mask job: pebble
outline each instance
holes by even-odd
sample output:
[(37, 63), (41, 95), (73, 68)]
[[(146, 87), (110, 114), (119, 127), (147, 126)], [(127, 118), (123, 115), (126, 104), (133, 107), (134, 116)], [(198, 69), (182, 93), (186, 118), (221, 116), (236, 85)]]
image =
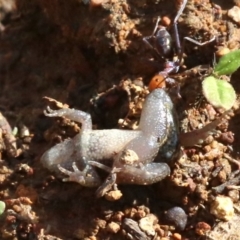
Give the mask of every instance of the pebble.
[(139, 225), (140, 229), (142, 230), (149, 235), (153, 236), (155, 235), (155, 231), (154, 226), (157, 222), (158, 221), (156, 216), (152, 214), (150, 214), (145, 217), (141, 219), (140, 218)]
[(173, 237), (174, 240), (182, 240), (182, 238), (181, 234), (177, 233), (174, 233), (172, 237)]
[(218, 49), (216, 52), (217, 57), (221, 57), (225, 55), (230, 52), (230, 49), (226, 47), (221, 47), (223, 48)]
[(234, 189), (229, 191), (228, 190), (228, 195), (232, 200), (235, 204), (236, 203), (239, 201), (239, 190), (238, 189)]
[(114, 222), (110, 222), (107, 226), (107, 231), (113, 233), (117, 233), (120, 229), (120, 225), (119, 224)]
[(140, 229), (138, 223), (135, 221), (131, 219), (127, 218), (126, 218), (123, 220), (122, 227), (126, 232), (131, 239), (143, 240), (147, 240), (149, 239), (147, 235)]
[(89, 1), (85, 0), (83, 1), (86, 5), (87, 2), (90, 2), (90, 6), (92, 7), (96, 7), (100, 6), (105, 3), (109, 1), (107, 0), (93, 0)]
[(198, 235), (203, 236), (207, 234), (207, 231), (208, 233), (211, 229), (211, 227), (208, 223), (204, 222), (199, 222), (196, 224), (195, 231)]
[(235, 6), (228, 11), (228, 17), (230, 18), (237, 23), (240, 24), (240, 8), (237, 6)]
[(105, 194), (104, 196), (106, 200), (111, 201), (115, 201), (119, 200), (122, 196), (122, 192), (119, 190), (114, 190), (112, 191), (111, 191)]
[(215, 215), (218, 218), (225, 221), (229, 221), (234, 215), (234, 211), (233, 202), (231, 198), (224, 196), (220, 196), (222, 195), (218, 196), (217, 196), (213, 202), (212, 202), (210, 210), (211, 214)]
[(174, 226), (180, 230), (184, 230), (186, 226), (187, 222), (187, 216), (184, 210), (180, 207), (174, 207), (168, 210), (167, 211), (165, 215), (167, 220), (171, 223), (175, 225)]

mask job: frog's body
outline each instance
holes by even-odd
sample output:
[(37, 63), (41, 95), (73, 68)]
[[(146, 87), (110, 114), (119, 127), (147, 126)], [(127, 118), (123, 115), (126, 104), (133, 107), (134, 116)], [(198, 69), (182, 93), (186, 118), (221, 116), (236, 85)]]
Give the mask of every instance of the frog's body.
[[(102, 183), (93, 165), (89, 161), (98, 163), (104, 159), (113, 159), (112, 169), (118, 169), (115, 171), (117, 183), (136, 184), (145, 185), (154, 183), (161, 180), (170, 174), (170, 169), (167, 163), (159, 162), (154, 162), (157, 155), (163, 156), (167, 159), (171, 159), (178, 150), (178, 129), (176, 117), (172, 101), (166, 92), (162, 89), (156, 89), (148, 95), (144, 104), (138, 130), (120, 130), (116, 129), (108, 130), (92, 130), (92, 121), (89, 114), (79, 110), (71, 109), (62, 109), (54, 111), (48, 108), (48, 113), (45, 112), (46, 116), (53, 117), (66, 117), (82, 124), (81, 132), (72, 139), (68, 139), (45, 152), (41, 158), (43, 165), (49, 169), (55, 171), (62, 170), (60, 171), (70, 176), (66, 181), (74, 181), (79, 183), (84, 186), (98, 186)], [(130, 152), (134, 156), (130, 162), (126, 160), (125, 155)], [(74, 172), (64, 169), (69, 168), (69, 164), (73, 166)]]

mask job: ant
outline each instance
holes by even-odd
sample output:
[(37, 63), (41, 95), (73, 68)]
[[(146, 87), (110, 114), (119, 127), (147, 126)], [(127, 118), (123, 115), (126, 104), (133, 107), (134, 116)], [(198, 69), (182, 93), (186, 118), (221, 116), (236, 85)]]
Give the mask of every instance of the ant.
[[(189, 41), (199, 46), (203, 46), (214, 41), (216, 38), (215, 36), (209, 40), (205, 42), (201, 43), (193, 39), (188, 37), (184, 37), (182, 46), (180, 42), (177, 24), (178, 20), (186, 6), (188, 0), (183, 0), (181, 5), (173, 21), (172, 27), (173, 27), (174, 40), (175, 40), (177, 58), (172, 61), (166, 59), (172, 54), (173, 50), (173, 43), (172, 38), (170, 34), (164, 26), (159, 26), (160, 17), (158, 17), (155, 27), (151, 36), (144, 37), (143, 40), (150, 48), (154, 50), (164, 63), (163, 64), (164, 69), (156, 74), (152, 79), (149, 84), (149, 90), (151, 91), (156, 88), (162, 87), (162, 88), (166, 87), (166, 83), (173, 85), (175, 84), (175, 80), (169, 77), (169, 73), (176, 73), (178, 72), (182, 62), (184, 50), (185, 40)], [(180, 97), (178, 88), (178, 96)]]

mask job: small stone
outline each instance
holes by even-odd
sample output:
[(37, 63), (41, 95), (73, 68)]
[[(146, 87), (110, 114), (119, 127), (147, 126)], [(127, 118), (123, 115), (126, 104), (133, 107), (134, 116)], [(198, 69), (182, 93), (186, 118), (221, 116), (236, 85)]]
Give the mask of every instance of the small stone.
[(111, 219), (114, 221), (119, 222), (121, 222), (124, 216), (124, 213), (120, 211), (119, 211), (115, 213), (114, 213)]
[(217, 176), (221, 183), (225, 182), (227, 179), (227, 175), (225, 171), (223, 170), (221, 170), (218, 174), (218, 176)]
[(129, 236), (130, 237), (132, 237), (129, 239), (139, 239), (143, 240), (148, 239), (147, 235), (139, 228), (139, 224), (135, 221), (131, 219), (127, 218), (125, 218), (122, 223), (122, 227), (124, 231), (125, 230)]
[(153, 236), (155, 235), (155, 231), (154, 226), (157, 222), (158, 221), (156, 216), (152, 214), (150, 214), (145, 217), (141, 219), (140, 219), (139, 223), (139, 227), (145, 232), (149, 235)]
[(120, 225), (114, 222), (110, 222), (107, 226), (106, 230), (109, 232), (113, 233), (117, 233), (120, 229)]
[(84, 2), (90, 2), (90, 6), (92, 7), (96, 7), (100, 6), (105, 3), (109, 1), (107, 0), (92, 0), (90, 1), (84, 0)]
[(174, 226), (180, 230), (184, 230), (186, 226), (187, 222), (187, 216), (184, 210), (180, 207), (173, 207), (167, 211), (165, 215), (167, 220), (171, 223), (175, 225)]
[(240, 7), (240, 1), (238, 0), (234, 0), (235, 5), (239, 7)]
[(174, 240), (181, 240), (182, 238), (181, 234), (177, 233), (174, 233), (172, 236)]
[(131, 150), (124, 150), (122, 154), (120, 160), (123, 164), (132, 165), (140, 160), (139, 159), (139, 158), (135, 151)]
[(212, 149), (204, 155), (205, 159), (209, 161), (211, 161), (215, 159), (221, 155), (222, 154), (222, 150), (221, 152), (217, 147), (216, 149)]
[(19, 213), (23, 210), (22, 209), (21, 207), (17, 205), (13, 205), (12, 207), (15, 212)]
[(232, 144), (234, 141), (234, 133), (230, 131), (226, 132), (223, 132), (220, 136), (221, 141), (227, 144)]
[(111, 191), (105, 194), (104, 196), (106, 199), (106, 200), (110, 201), (114, 201), (119, 200), (122, 196), (122, 192), (119, 190), (115, 190)]
[(140, 219), (141, 218), (147, 217), (145, 216), (147, 215), (150, 213), (150, 209), (147, 207), (143, 205), (138, 207), (137, 208), (137, 214), (136, 212), (135, 217)]
[(159, 224), (156, 224), (154, 227), (155, 230), (158, 236), (163, 237), (165, 236), (165, 231), (161, 228)]
[(104, 229), (106, 226), (106, 221), (102, 219), (100, 219), (99, 218), (95, 220), (96, 226), (98, 226), (100, 228)]
[(127, 208), (127, 210), (126, 208), (124, 212), (126, 216), (130, 218), (134, 218), (137, 212), (137, 209), (135, 208)]
[(234, 215), (234, 211), (233, 202), (231, 199), (231, 198), (224, 196), (217, 196), (213, 202), (212, 201), (210, 212), (218, 218), (222, 220), (229, 221)]
[(237, 23), (240, 24), (240, 8), (237, 6), (235, 6), (228, 11), (228, 17), (230, 18)]
[(211, 144), (212, 143), (214, 139), (212, 135), (210, 135), (205, 139), (204, 143), (205, 141), (205, 144)]
[(232, 190), (231, 189), (228, 193), (228, 195), (232, 200), (233, 202), (237, 203), (239, 200), (239, 190), (235, 189)]
[(89, 239), (92, 240), (97, 240), (97, 237), (95, 236), (90, 236)]
[(86, 236), (86, 231), (83, 229), (78, 229), (76, 230), (75, 230), (74, 234), (73, 234), (75, 238), (80, 239), (84, 239), (85, 234)]
[(3, 184), (6, 178), (6, 174), (0, 174), (0, 184)]
[(221, 48), (216, 51), (216, 55), (217, 57), (221, 57), (225, 55), (230, 52), (230, 49), (226, 47), (223, 47)]
[(205, 234), (211, 230), (211, 226), (208, 224), (204, 222), (199, 222), (196, 224), (195, 231), (198, 235), (205, 236), (203, 235), (207, 235)]

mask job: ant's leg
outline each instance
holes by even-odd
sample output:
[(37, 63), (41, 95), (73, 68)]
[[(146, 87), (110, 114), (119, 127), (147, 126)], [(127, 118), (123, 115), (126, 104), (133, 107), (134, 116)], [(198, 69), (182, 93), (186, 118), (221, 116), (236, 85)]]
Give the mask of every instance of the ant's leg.
[[(175, 39), (178, 56), (179, 55), (182, 53), (182, 49), (181, 45), (178, 31), (177, 22), (182, 13), (186, 6), (187, 2), (187, 0), (183, 0), (182, 4), (180, 8), (177, 13), (177, 14), (173, 22), (174, 37)], [(181, 63), (181, 61), (178, 62)]]
[(179, 58), (178, 62), (181, 63), (183, 56), (185, 46), (185, 42), (188, 41), (195, 44), (196, 45), (201, 47), (210, 43), (214, 41), (215, 41), (216, 37), (215, 35), (214, 37), (213, 37), (209, 40), (202, 43), (195, 40), (189, 37), (184, 37), (182, 47), (180, 55), (179, 53)]
[(153, 47), (149, 42), (149, 38), (150, 40), (153, 36), (154, 38), (155, 33), (156, 33), (159, 23), (161, 19), (159, 16), (158, 18), (155, 25), (153, 32), (150, 36), (144, 37), (143, 36), (143, 40), (150, 48), (154, 48)]
[(222, 8), (218, 5), (212, 2), (214, 1), (210, 0), (210, 2), (212, 6), (212, 10), (214, 18), (213, 21), (215, 21), (221, 19), (222, 19)]
[(195, 44), (198, 46), (203, 46), (208, 44), (212, 42), (216, 39), (216, 36), (213, 37), (209, 40), (202, 43), (197, 41), (193, 39), (188, 37), (184, 37), (184, 41), (186, 41), (186, 40)]
[(151, 49), (156, 50), (150, 42), (149, 40), (153, 38), (154, 38), (154, 36), (157, 30), (159, 23), (161, 19), (159, 16), (158, 18), (154, 28), (153, 33), (149, 36), (143, 37), (143, 42), (144, 40), (145, 44), (147, 44)]
[(151, 36), (153, 36), (155, 34), (158, 27), (159, 23), (161, 19), (159, 16), (156, 22), (155, 27)]
[(177, 13), (176, 17), (174, 19), (174, 23), (177, 23), (178, 20), (186, 6), (187, 2), (187, 0), (183, 0), (182, 4), (180, 8)]
[(187, 1), (188, 0), (183, 0), (182, 4), (175, 18), (173, 23), (174, 33), (176, 45), (177, 51), (179, 58), (178, 62), (181, 63), (183, 55), (185, 42), (186, 40), (191, 42), (199, 46), (203, 46), (212, 42), (217, 38), (215, 36), (209, 40), (205, 42), (201, 43), (193, 39), (188, 37), (184, 37), (184, 38), (183, 42), (182, 47), (180, 42), (179, 35), (177, 26), (177, 22), (180, 16), (185, 8)]
[[(149, 41), (149, 39), (153, 38), (157, 30), (159, 23), (161, 19), (162, 18), (158, 17), (155, 27), (151, 36), (144, 37), (143, 40), (149, 47), (155, 50), (156, 50)], [(187, 0), (183, 0), (182, 4), (179, 10), (178, 11), (173, 23), (173, 25), (176, 25), (177, 22), (185, 7), (186, 6)], [(176, 30), (176, 41), (178, 41), (180, 46), (180, 44), (179, 37), (177, 28), (175, 26)]]
[(182, 45), (181, 47), (181, 45), (178, 30), (177, 26), (177, 22), (179, 18), (186, 6), (187, 2), (187, 0), (183, 0), (182, 4), (174, 20), (173, 25), (175, 39), (177, 51), (178, 57), (178, 61), (177, 61), (180, 66), (183, 57), (184, 49), (185, 42), (186, 40), (191, 42), (199, 46), (203, 46), (212, 42), (217, 38), (215, 36), (209, 40), (205, 42), (201, 43), (193, 39), (188, 37), (184, 37), (184, 39)]

